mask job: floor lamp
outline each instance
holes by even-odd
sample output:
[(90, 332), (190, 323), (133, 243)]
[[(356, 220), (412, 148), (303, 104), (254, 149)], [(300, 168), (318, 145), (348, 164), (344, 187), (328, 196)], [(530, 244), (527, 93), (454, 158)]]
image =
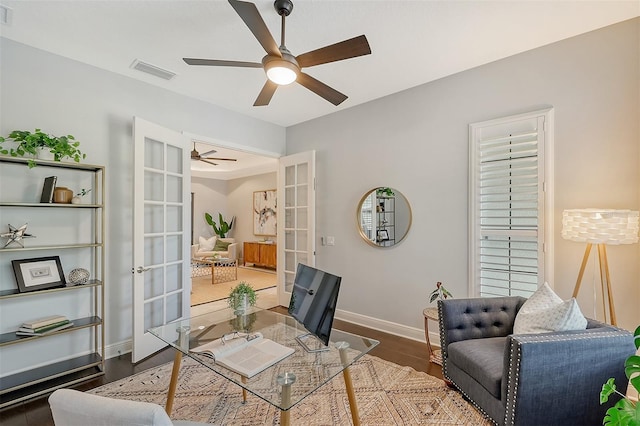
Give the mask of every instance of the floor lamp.
[(639, 211), (604, 209), (571, 209), (563, 211), (563, 219), (562, 238), (572, 241), (587, 243), (583, 259), (572, 297), (577, 297), (584, 272), (593, 244), (597, 244), (603, 299), (603, 308), (606, 322), (607, 311), (605, 302), (608, 301), (610, 324), (617, 325), (606, 251), (606, 245), (634, 244), (638, 242)]

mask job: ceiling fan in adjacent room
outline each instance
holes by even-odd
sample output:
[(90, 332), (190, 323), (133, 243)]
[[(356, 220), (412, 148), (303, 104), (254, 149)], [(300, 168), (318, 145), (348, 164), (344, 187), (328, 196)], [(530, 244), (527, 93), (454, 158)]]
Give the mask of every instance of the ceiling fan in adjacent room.
[(201, 154), (196, 150), (195, 141), (193, 145), (193, 149), (191, 152), (191, 160), (202, 161), (209, 164), (214, 165), (218, 165), (218, 164), (208, 160), (223, 161), (237, 161), (236, 159), (230, 158), (207, 157), (207, 155), (213, 154), (217, 152), (216, 150), (212, 150), (205, 152)]
[(281, 18), (281, 44), (279, 48), (254, 3), (236, 0), (228, 0), (237, 13), (251, 31), (267, 53), (260, 62), (251, 62), (189, 58), (182, 58), (188, 65), (221, 66), (259, 68), (263, 68), (267, 75), (267, 80), (253, 106), (263, 106), (268, 105), (278, 86), (289, 84), (295, 81), (330, 102), (336, 106), (346, 100), (347, 96), (301, 71), (304, 68), (347, 59), (370, 54), (371, 50), (365, 35), (360, 36), (314, 50), (294, 57), (285, 45), (285, 19), (291, 12), (293, 8), (292, 0), (275, 0), (274, 7)]

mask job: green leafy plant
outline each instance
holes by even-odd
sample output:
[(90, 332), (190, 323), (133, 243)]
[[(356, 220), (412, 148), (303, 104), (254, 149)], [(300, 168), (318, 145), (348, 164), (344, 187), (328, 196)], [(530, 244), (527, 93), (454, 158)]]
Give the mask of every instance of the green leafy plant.
[[(39, 149), (43, 149), (47, 150), (54, 155), (54, 161), (60, 161), (66, 157), (76, 162), (80, 162), (80, 160), (86, 158), (86, 154), (83, 153), (78, 149), (80, 142), (76, 141), (73, 135), (59, 136), (49, 135), (36, 128), (33, 133), (26, 131), (14, 130), (5, 138), (0, 136), (0, 154), (16, 157), (23, 157), (27, 155), (37, 155)], [(7, 141), (19, 142), (16, 147), (7, 149), (3, 144)], [(37, 163), (33, 160), (28, 160), (29, 169), (35, 167)]]
[(86, 189), (82, 188), (79, 193), (76, 194), (76, 196), (82, 197), (88, 194), (93, 189)]
[[(636, 402), (631, 400), (619, 391), (617, 391), (614, 378), (610, 378), (603, 386), (600, 395), (600, 404), (606, 403), (611, 395), (617, 394), (623, 397), (614, 406), (608, 409), (603, 420), (603, 425), (615, 425), (636, 426), (640, 426), (640, 405)], [(640, 392), (640, 356), (636, 355), (631, 355), (625, 362), (624, 366), (625, 370), (625, 374), (634, 388)], [(636, 349), (640, 348), (640, 326), (638, 326), (634, 333), (634, 340)]]
[(388, 187), (380, 187), (376, 189), (376, 195), (379, 196), (384, 196), (391, 197), (395, 195), (392, 189)]
[(235, 310), (239, 308), (241, 299), (239, 296), (246, 294), (247, 301), (250, 306), (254, 306), (256, 302), (257, 298), (257, 294), (251, 285), (244, 281), (242, 281), (234, 287), (233, 287), (229, 295), (228, 302), (229, 306)]
[(430, 303), (431, 303), (437, 299), (442, 300), (448, 298), (448, 297), (453, 298), (452, 294), (443, 286), (441, 282), (437, 282), (436, 285), (436, 289), (431, 292), (430, 295)]
[(235, 218), (235, 215), (228, 224), (223, 218), (222, 214), (219, 212), (219, 225), (214, 221), (212, 217), (209, 213), (205, 213), (205, 219), (208, 224), (212, 227), (215, 234), (221, 238), (225, 238), (226, 234), (232, 229)]

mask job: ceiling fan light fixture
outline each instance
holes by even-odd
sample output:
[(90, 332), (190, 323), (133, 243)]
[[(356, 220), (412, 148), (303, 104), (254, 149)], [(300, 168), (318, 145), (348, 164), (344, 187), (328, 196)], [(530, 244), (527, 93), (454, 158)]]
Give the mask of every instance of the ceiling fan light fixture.
[(270, 58), (264, 62), (264, 68), (268, 79), (274, 83), (280, 85), (287, 85), (292, 83), (297, 80), (297, 75), (299, 70), (298, 66), (285, 58), (276, 58), (272, 59)]

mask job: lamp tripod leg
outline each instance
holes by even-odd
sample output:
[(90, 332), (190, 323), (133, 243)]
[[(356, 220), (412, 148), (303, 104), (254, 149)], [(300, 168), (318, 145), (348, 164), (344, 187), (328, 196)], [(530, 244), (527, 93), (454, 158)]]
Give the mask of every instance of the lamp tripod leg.
[(609, 314), (610, 320), (612, 325), (617, 326), (617, 321), (614, 304), (613, 298), (612, 287), (611, 287), (609, 270), (605, 244), (598, 244), (598, 251), (600, 266), (601, 277), (601, 281), (603, 285), (603, 304), (604, 300), (605, 285), (606, 285), (606, 289), (609, 308)]
[(573, 297), (576, 298), (579, 292), (580, 287), (581, 283), (584, 273), (586, 265), (587, 264), (590, 253), (592, 247), (592, 243), (588, 243), (586, 247), (582, 263), (579, 272), (575, 287), (574, 288)]

